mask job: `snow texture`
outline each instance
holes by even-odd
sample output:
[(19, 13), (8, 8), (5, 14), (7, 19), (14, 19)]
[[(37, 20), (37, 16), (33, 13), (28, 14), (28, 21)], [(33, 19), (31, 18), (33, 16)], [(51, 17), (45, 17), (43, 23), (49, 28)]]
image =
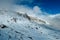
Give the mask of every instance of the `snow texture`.
[[(39, 20), (37, 18), (33, 18), (33, 17), (28, 16), (27, 14), (22, 14), (22, 13), (14, 12), (14, 11), (0, 10), (0, 40), (60, 40), (60, 30), (55, 30), (56, 29), (50, 28), (51, 25), (48, 25), (48, 24), (47, 25), (45, 21), (39, 19)], [(38, 21), (37, 20), (38, 20)], [(40, 20), (40, 21), (39, 20)]]

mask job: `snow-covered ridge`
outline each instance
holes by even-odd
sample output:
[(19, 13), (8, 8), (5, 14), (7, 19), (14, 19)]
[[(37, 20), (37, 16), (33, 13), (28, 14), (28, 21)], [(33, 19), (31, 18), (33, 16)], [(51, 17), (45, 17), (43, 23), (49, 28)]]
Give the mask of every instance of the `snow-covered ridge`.
[[(30, 16), (26, 13), (24, 13), (14, 12), (16, 15), (23, 16), (23, 17), (28, 19), (28, 20), (36, 22), (42, 24), (46, 24), (46, 22), (40, 19)], [(11, 12), (13, 11), (1, 10), (0, 11), (7, 12)], [(2, 12), (2, 14), (3, 14), (3, 13)], [(6, 13), (5, 12), (5, 14), (6, 14)], [(13, 16), (14, 16), (14, 15), (13, 14)]]
[[(26, 14), (23, 14), (18, 12), (10, 11), (9, 10), (7, 11), (7, 10), (0, 10), (0, 40), (60, 40), (60, 31), (57, 31), (48, 27), (49, 25), (46, 24), (46, 22), (40, 19), (30, 16)], [(40, 22), (43, 22), (40, 24)], [(46, 25), (45, 24), (46, 24)]]

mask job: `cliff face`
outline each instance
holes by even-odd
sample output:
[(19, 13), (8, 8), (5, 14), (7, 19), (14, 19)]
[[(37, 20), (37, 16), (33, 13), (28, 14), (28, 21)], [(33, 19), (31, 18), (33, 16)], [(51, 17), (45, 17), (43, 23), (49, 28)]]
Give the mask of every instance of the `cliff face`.
[(33, 17), (29, 16), (26, 14), (24, 14), (16, 12), (3, 10), (0, 10), (0, 40), (60, 40), (60, 31), (50, 28), (49, 29), (50, 25), (49, 25), (44, 21), (40, 19)]

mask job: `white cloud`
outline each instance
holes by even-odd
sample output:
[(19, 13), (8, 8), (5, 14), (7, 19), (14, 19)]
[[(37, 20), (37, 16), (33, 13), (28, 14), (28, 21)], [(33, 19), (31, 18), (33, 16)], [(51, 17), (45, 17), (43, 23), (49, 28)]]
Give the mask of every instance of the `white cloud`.
[(0, 0), (0, 11), (2, 9), (4, 10), (7, 9), (5, 10), (9, 9), (9, 10), (12, 8), (13, 4), (13, 0)]
[(44, 15), (42, 14), (49, 15), (45, 12), (43, 12), (39, 6), (35, 6), (32, 8), (29, 7), (25, 5), (16, 5), (13, 7), (15, 11), (22, 13), (27, 13), (29, 15), (34, 15), (35, 17), (39, 16), (40, 17)]
[[(50, 15), (47, 13), (42, 11), (40, 7), (36, 6), (33, 7), (33, 9), (28, 7), (29, 6), (23, 5), (15, 5), (11, 3), (13, 2), (10, 2), (6, 1), (8, 2), (4, 1), (6, 2), (2, 1), (1, 3), (1, 0), (0, 1), (0, 9), (4, 9), (2, 10), (7, 9), (11, 10), (22, 13), (27, 13), (27, 14), (35, 17), (39, 17), (39, 18), (44, 20), (48, 22), (50, 26), (51, 25), (54, 26), (52, 27), (57, 29), (60, 30), (60, 14)], [(43, 15), (44, 14), (46, 15)]]
[(51, 24), (51, 27), (56, 29), (59, 30), (60, 30), (60, 14), (56, 14), (54, 15), (48, 15), (45, 19), (49, 24), (50, 26)]
[(36, 6), (35, 5), (33, 9), (34, 13), (40, 13), (41, 15), (42, 12), (40, 8), (41, 7)]
[[(60, 30), (60, 14), (50, 15), (47, 13), (42, 11), (40, 7), (36, 6), (33, 7), (33, 9), (29, 8), (29, 7), (23, 5), (21, 6), (22, 5), (18, 6), (18, 7), (16, 6), (16, 9), (15, 10), (19, 12), (22, 12), (22, 13), (27, 13), (28, 15), (34, 16), (34, 17), (38, 17), (43, 20), (50, 24), (49, 25), (52, 25), (51, 27), (53, 28), (56, 28), (57, 29)], [(46, 15), (43, 15), (45, 13)], [(40, 14), (39, 13), (40, 13)], [(39, 14), (39, 15), (38, 14)]]

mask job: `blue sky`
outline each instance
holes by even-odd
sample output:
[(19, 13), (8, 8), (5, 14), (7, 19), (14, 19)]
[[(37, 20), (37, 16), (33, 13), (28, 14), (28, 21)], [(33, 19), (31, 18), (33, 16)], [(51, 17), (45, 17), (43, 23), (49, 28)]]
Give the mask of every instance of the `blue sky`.
[(55, 14), (60, 13), (60, 0), (16, 0), (15, 3), (15, 4), (20, 5), (26, 5), (32, 8), (32, 7), (37, 6), (39, 6), (42, 10), (43, 11), (44, 11), (50, 14)]
[(3, 1), (4, 5), (5, 3), (4, 2), (12, 3), (18, 5), (25, 5), (31, 8), (34, 8), (32, 7), (36, 6), (40, 7), (42, 11), (50, 14), (59, 14), (60, 12), (60, 0), (5, 0), (0, 0), (0, 5), (3, 5), (1, 4), (2, 2)]

